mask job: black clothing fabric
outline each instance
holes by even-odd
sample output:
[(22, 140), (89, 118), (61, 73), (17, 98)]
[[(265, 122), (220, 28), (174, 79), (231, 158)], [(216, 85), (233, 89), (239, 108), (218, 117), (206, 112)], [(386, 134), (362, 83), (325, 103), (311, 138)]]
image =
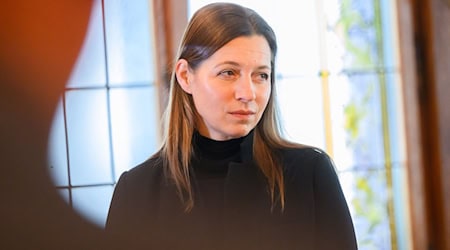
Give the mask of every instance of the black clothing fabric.
[(347, 204), (332, 162), (325, 152), (312, 147), (294, 148), (287, 148), (280, 151), (284, 169), (286, 202), (283, 212), (279, 206), (272, 206), (265, 177), (254, 162), (252, 157), (253, 133), (245, 137), (223, 142), (214, 141), (195, 133), (193, 141), (195, 155), (192, 161), (192, 182), (195, 205), (191, 212), (186, 213), (177, 193), (175, 186), (164, 174), (161, 158), (157, 155), (138, 166), (122, 174), (116, 186), (107, 219), (106, 231), (144, 249), (230, 249), (287, 250), (291, 249), (312, 250), (357, 250), (354, 228)]
[[(195, 178), (195, 189), (199, 195), (198, 200), (202, 203), (202, 207), (208, 215), (207, 219), (221, 226), (224, 222), (224, 216), (225, 182), (228, 169), (228, 165), (232, 162), (240, 162), (240, 146), (243, 138), (234, 139), (226, 141), (216, 141), (202, 136), (196, 132), (193, 137), (194, 157), (192, 161), (193, 174)], [(210, 242), (218, 242), (223, 232), (221, 227), (208, 227), (209, 233), (204, 237), (208, 237)]]

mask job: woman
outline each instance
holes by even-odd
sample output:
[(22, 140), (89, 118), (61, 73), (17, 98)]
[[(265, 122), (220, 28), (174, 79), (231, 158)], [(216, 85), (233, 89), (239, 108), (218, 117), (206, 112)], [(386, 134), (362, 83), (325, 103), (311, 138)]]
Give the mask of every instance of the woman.
[(269, 25), (253, 10), (232, 3), (215, 3), (203, 7), (194, 14), (185, 32), (171, 79), (169, 105), (167, 109), (165, 137), (161, 149), (147, 161), (127, 172), (123, 173), (116, 186), (106, 225), (107, 231), (149, 246), (173, 249), (357, 249), (353, 226), (346, 202), (331, 160), (323, 151), (289, 142), (280, 137), (275, 102), (275, 59), (277, 48), (275, 34)]

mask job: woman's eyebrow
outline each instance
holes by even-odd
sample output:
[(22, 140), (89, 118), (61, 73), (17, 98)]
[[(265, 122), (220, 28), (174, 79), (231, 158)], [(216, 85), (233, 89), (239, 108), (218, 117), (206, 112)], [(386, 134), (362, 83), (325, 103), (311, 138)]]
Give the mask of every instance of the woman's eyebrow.
[[(233, 61), (224, 61), (219, 63), (215, 66), (218, 67), (224, 65), (241, 66), (241, 64), (237, 62)], [(272, 68), (268, 65), (260, 65), (262, 66), (258, 66), (257, 69), (266, 69), (270, 70)]]
[(224, 61), (219, 63), (215, 66), (229, 65), (238, 66), (242, 65), (237, 62), (233, 61)]

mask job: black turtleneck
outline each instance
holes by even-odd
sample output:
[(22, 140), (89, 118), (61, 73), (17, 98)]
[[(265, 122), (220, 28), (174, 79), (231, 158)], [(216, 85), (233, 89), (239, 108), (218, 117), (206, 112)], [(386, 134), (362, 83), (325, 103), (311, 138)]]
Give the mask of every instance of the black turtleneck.
[(247, 137), (226, 141), (215, 141), (195, 134), (192, 141), (194, 155), (190, 164), (191, 181), (194, 194), (194, 206), (189, 213), (185, 213), (175, 186), (168, 183), (164, 170), (163, 157), (156, 155), (140, 165), (122, 174), (115, 188), (106, 226), (107, 231), (118, 236), (125, 236), (133, 242), (137, 239), (142, 240), (149, 246), (164, 246), (171, 249), (308, 249), (326, 250), (331, 249), (357, 249), (350, 213), (331, 159), (325, 153), (311, 147), (287, 148), (280, 149), (279, 154), (284, 164), (286, 199), (285, 209), (281, 212), (277, 202), (272, 210), (266, 179), (252, 158), (253, 136), (252, 131)]
[(192, 168), (194, 171), (195, 180), (197, 188), (197, 196), (201, 203), (212, 213), (220, 211), (223, 206), (224, 185), (229, 163), (232, 162), (240, 162), (240, 147), (242, 142), (245, 137), (223, 141), (217, 141), (203, 136), (196, 132), (195, 131), (193, 138), (194, 154), (194, 158), (192, 162)]

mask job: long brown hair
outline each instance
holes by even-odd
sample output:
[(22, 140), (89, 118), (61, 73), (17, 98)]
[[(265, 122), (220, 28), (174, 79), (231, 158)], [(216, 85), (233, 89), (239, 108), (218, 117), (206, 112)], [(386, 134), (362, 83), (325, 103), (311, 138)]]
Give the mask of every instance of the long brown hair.
[[(238, 37), (256, 35), (262, 35), (268, 42), (271, 52), (271, 81), (272, 89), (267, 106), (259, 122), (254, 129), (253, 146), (254, 160), (267, 179), (270, 192), (270, 196), (273, 206), (278, 199), (283, 209), (285, 201), (283, 171), (277, 150), (283, 147), (295, 147), (295, 145), (281, 138), (275, 101), (276, 97), (275, 82), (275, 59), (277, 51), (276, 34), (263, 18), (253, 10), (239, 5), (228, 3), (213, 3), (203, 7), (194, 14), (185, 30), (179, 49), (177, 59), (185, 59), (191, 68), (195, 70), (201, 62), (208, 58), (228, 42)], [(165, 173), (174, 181), (187, 212), (193, 207), (194, 203), (193, 193), (191, 185), (189, 164), (193, 153), (191, 143), (198, 115), (191, 96), (182, 90), (177, 81), (174, 70), (171, 76), (169, 98), (169, 103), (165, 113), (165, 131), (162, 148), (159, 153), (163, 161)]]

